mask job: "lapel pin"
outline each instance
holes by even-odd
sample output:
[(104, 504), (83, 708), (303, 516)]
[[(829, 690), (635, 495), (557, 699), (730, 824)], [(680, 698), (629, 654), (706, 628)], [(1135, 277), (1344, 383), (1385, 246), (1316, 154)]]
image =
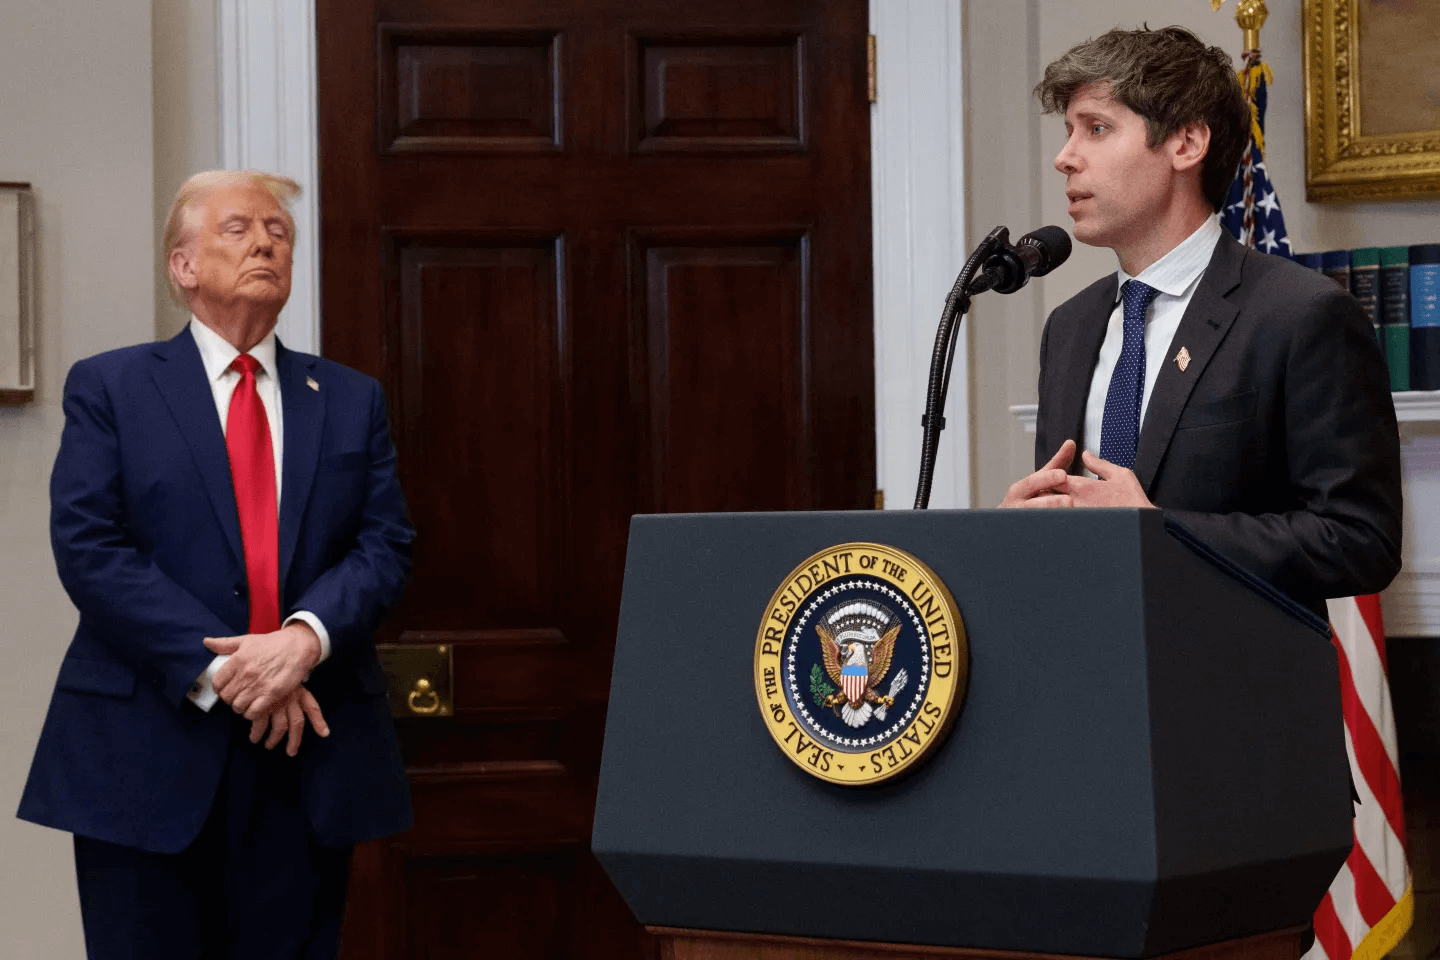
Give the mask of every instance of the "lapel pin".
[[(318, 392), (320, 388), (318, 382), (312, 378), (307, 377), (305, 382), (308, 387), (313, 390)], [(1183, 371), (1183, 364), (1182, 369)]]
[(1180, 371), (1183, 372), (1187, 369), (1191, 358), (1187, 348), (1182, 346), (1174, 359)]

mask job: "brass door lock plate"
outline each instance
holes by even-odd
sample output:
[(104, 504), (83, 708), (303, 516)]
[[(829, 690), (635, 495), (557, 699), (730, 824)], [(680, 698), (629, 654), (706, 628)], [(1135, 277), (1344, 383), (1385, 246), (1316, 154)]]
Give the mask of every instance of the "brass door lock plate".
[(380, 660), (386, 679), (391, 717), (411, 717), (452, 716), (454, 711), (452, 644), (418, 644), (378, 644)]

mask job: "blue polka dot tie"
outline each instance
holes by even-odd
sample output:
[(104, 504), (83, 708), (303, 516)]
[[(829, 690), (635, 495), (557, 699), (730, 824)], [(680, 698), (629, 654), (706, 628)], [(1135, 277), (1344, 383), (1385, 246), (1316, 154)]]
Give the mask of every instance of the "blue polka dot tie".
[(1108, 388), (1102, 422), (1100, 458), (1120, 466), (1133, 469), (1137, 449), (1146, 365), (1144, 334), (1147, 309), (1157, 290), (1133, 278), (1125, 283), (1121, 291), (1123, 306), (1123, 345)]

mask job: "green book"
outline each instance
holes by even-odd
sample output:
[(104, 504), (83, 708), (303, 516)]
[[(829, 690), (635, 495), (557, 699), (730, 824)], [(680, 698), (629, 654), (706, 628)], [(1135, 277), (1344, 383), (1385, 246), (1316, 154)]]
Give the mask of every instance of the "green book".
[(1380, 287), (1381, 343), (1389, 366), (1391, 391), (1406, 391), (1410, 390), (1410, 365), (1411, 320), (1409, 296), (1410, 274), (1408, 246), (1393, 246), (1380, 249)]

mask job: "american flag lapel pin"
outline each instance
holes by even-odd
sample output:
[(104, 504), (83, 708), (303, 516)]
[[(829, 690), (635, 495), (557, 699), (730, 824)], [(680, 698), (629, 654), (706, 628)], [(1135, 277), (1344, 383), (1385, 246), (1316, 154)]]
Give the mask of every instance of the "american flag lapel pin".
[(305, 382), (308, 387), (313, 390), (318, 392), (320, 388), (318, 382), (311, 377), (307, 377)]
[(1187, 348), (1182, 346), (1174, 359), (1180, 371), (1183, 372), (1187, 369), (1191, 358)]

